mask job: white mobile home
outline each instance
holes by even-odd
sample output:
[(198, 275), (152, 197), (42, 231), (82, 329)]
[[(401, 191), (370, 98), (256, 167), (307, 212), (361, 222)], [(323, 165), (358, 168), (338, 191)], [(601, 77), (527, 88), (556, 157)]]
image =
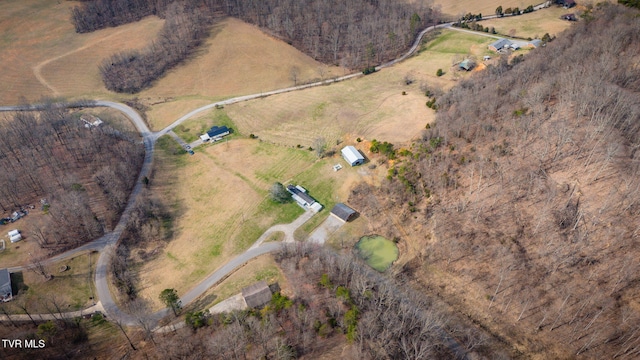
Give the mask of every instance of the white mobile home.
[(344, 159), (352, 166), (360, 165), (360, 164), (364, 163), (364, 158), (362, 154), (353, 146), (345, 146), (341, 151), (341, 153)]

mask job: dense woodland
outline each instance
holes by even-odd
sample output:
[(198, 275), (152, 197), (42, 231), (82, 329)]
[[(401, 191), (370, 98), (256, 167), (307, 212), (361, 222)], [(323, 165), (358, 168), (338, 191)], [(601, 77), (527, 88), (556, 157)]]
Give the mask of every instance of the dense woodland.
[(31, 232), (23, 235), (33, 238), (44, 249), (56, 252), (95, 239), (114, 226), (117, 221), (119, 213), (123, 210), (143, 160), (143, 148), (137, 134), (117, 131), (105, 123), (98, 127), (86, 128), (81, 120), (69, 110), (58, 107), (51, 107), (39, 112), (18, 112), (10, 116), (6, 116), (0, 129), (0, 169), (0, 208), (7, 216), (13, 211), (33, 206), (39, 211), (44, 210), (46, 214), (40, 221), (33, 223)]
[[(463, 82), (437, 100), (437, 120), (389, 171), (388, 181), (373, 193), (368, 185), (357, 186), (349, 200), (380, 226), (375, 230), (397, 238), (409, 248), (420, 249), (421, 254), (407, 266), (417, 283), (426, 289), (437, 288), (443, 299), (527, 355), (538, 354), (548, 358), (638, 358), (640, 354), (639, 265), (640, 201), (640, 17), (637, 11), (604, 3), (552, 43), (524, 57), (502, 58), (499, 63)], [(441, 276), (429, 276), (435, 268)]]
[(74, 8), (71, 17), (77, 32), (89, 32), (138, 20), (152, 14), (166, 19), (166, 23), (158, 38), (146, 49), (115, 54), (103, 62), (100, 68), (103, 79), (107, 88), (117, 92), (135, 93), (149, 86), (168, 70), (194, 54), (214, 19), (223, 15), (234, 16), (260, 27), (266, 31), (290, 43), (317, 60), (354, 69), (368, 67), (394, 58), (410, 47), (417, 33), (428, 25), (437, 22), (438, 14), (420, 1), (410, 4), (389, 0), (370, 1), (362, 0), (344, 2), (315, 0), (301, 2), (294, 0), (241, 1), (203, 0), (185, 2), (161, 0), (148, 2), (137, 0), (95, 0)]

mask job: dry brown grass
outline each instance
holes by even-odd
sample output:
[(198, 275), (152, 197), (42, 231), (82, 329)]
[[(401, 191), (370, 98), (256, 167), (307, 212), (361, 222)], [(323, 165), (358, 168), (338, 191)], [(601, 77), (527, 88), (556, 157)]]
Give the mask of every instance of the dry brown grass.
[[(85, 34), (76, 34), (69, 19), (70, 10), (75, 4), (71, 2), (54, 2), (43, 0), (3, 0), (0, 18), (0, 62), (3, 66), (0, 72), (0, 104), (14, 104), (24, 100), (31, 102), (46, 96), (53, 97), (126, 98), (132, 97), (107, 91), (101, 81), (98, 66), (102, 60), (117, 52), (129, 49), (141, 49), (152, 42), (164, 21), (152, 16), (138, 22)], [(344, 69), (323, 65), (284, 42), (265, 34), (256, 27), (230, 17), (215, 25), (208, 40), (191, 59), (175, 68), (155, 83), (153, 87), (137, 95), (146, 104), (152, 106), (148, 114), (151, 127), (157, 131), (192, 109), (219, 99), (292, 86), (291, 68), (299, 68), (298, 83), (344, 74)]]
[[(291, 146), (297, 145), (310, 146), (317, 137), (324, 137), (330, 145), (341, 139), (354, 140), (358, 137), (370, 139), (375, 138), (396, 143), (405, 142), (419, 135), (424, 126), (433, 120), (434, 112), (425, 106), (426, 99), (419, 86), (424, 83), (435, 89), (447, 89), (453, 86), (459, 78), (469, 76), (452, 67), (454, 60), (461, 59), (468, 54), (479, 56), (486, 52), (486, 44), (490, 43), (491, 39), (460, 32), (444, 32), (453, 46), (445, 47), (437, 44), (402, 63), (374, 74), (341, 83), (294, 92), (227, 106), (226, 111), (243, 134), (253, 133), (268, 141)], [(435, 75), (438, 68), (444, 69), (446, 74), (440, 78)], [(404, 81), (407, 74), (415, 81), (407, 86)]]
[(444, 14), (456, 17), (468, 13), (488, 15), (493, 15), (498, 6), (502, 6), (504, 9), (518, 7), (522, 10), (523, 9), (530, 5), (537, 5), (543, 1), (537, 0), (484, 0), (480, 1), (474, 0), (460, 0), (456, 1), (442, 0), (434, 0), (434, 5), (439, 6), (441, 10)]
[(216, 304), (232, 296), (241, 292), (242, 288), (263, 280), (270, 284), (278, 283), (283, 292), (291, 294), (286, 278), (271, 255), (267, 254), (253, 259), (242, 267), (238, 269), (227, 278), (215, 286), (208, 290), (194, 302), (198, 310), (207, 309)]
[(0, 62), (3, 66), (0, 72), (0, 104), (11, 104), (19, 102), (23, 97), (28, 101), (34, 101), (43, 96), (81, 96), (98, 94), (108, 95), (99, 79), (97, 65), (103, 58), (116, 51), (128, 48), (142, 46), (150, 41), (162, 24), (161, 20), (153, 18), (115, 28), (106, 29), (87, 34), (76, 34), (69, 19), (70, 9), (76, 4), (67, 1), (57, 2), (42, 0), (7, 0), (2, 2), (2, 13), (0, 17)]
[(92, 97), (108, 95), (112, 97), (117, 95), (105, 89), (98, 67), (103, 60), (118, 52), (144, 48), (153, 40), (163, 24), (163, 20), (155, 17), (148, 17), (138, 22), (129, 24), (110, 29), (100, 30), (90, 34), (76, 34), (80, 39), (94, 34), (95, 39), (86, 42), (81, 46), (72, 50), (50, 58), (38, 64), (34, 70), (37, 74), (39, 68), (42, 81), (47, 83), (54, 94), (66, 97), (72, 97), (83, 96)]
[(321, 79), (320, 68), (325, 71), (324, 77), (344, 75), (344, 69), (323, 65), (280, 40), (267, 35), (256, 27), (233, 18), (228, 18), (212, 28), (212, 35), (195, 58), (171, 71), (152, 88), (141, 93), (140, 97), (148, 103), (169, 98), (168, 102), (152, 106), (149, 115), (150, 126), (155, 130), (161, 129), (195, 108), (220, 99), (239, 95), (257, 93), (295, 85), (290, 76), (292, 67), (299, 69), (298, 83)]
[[(93, 280), (98, 253), (85, 253), (70, 259), (57, 262), (47, 266), (47, 273), (54, 277), (47, 281), (41, 275), (29, 270), (24, 270), (13, 275), (11, 279), (25, 285), (15, 284), (24, 287), (15, 298), (16, 302), (8, 303), (10, 310), (15, 313), (24, 313), (16, 305), (24, 303), (30, 313), (47, 313), (51, 311), (56, 312), (54, 302), (64, 311), (76, 311), (93, 305), (95, 300), (89, 299), (95, 295)], [(65, 265), (68, 270), (60, 271)]]
[(494, 27), (499, 34), (529, 38), (541, 38), (546, 32), (553, 36), (557, 35), (566, 29), (571, 26), (571, 22), (559, 19), (561, 15), (572, 12), (571, 10), (567, 10), (560, 7), (553, 6), (549, 8), (518, 16), (508, 16), (498, 19), (494, 19), (482, 21), (482, 25), (486, 27)]
[(321, 78), (319, 69), (324, 68), (327, 73), (324, 77), (342, 75), (345, 70), (335, 67), (327, 67), (282, 41), (263, 33), (260, 29), (234, 18), (228, 18), (213, 27), (210, 37), (193, 58), (171, 71), (154, 85), (154, 87), (141, 93), (141, 97), (173, 97), (198, 94), (210, 98), (228, 97), (271, 90), (290, 86), (294, 84), (290, 77), (291, 69), (296, 66), (299, 70), (299, 83)]
[(183, 155), (178, 165), (159, 150), (158, 163), (154, 177), (152, 191), (175, 204), (177, 215), (175, 219), (176, 235), (158, 258), (143, 265), (140, 271), (142, 295), (155, 301), (162, 290), (171, 286), (181, 295), (236, 254), (244, 250), (261, 235), (264, 230), (283, 217), (293, 217), (302, 212), (294, 203), (283, 206), (273, 204), (267, 197), (267, 191), (274, 181), (284, 182), (314, 163), (313, 157), (308, 151), (280, 148), (254, 140), (241, 139), (197, 149), (196, 156)]

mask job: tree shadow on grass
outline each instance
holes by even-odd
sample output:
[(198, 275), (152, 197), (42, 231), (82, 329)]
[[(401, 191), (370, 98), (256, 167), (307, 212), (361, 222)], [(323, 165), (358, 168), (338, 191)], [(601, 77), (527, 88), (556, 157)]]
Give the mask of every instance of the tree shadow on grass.
[(22, 292), (26, 292), (29, 288), (24, 282), (24, 277), (23, 272), (19, 272), (11, 273), (10, 276), (12, 292), (14, 296), (17, 295)]
[(200, 297), (185, 307), (186, 312), (187, 311), (198, 311), (207, 309), (212, 306), (213, 302), (217, 299), (218, 296), (214, 294), (208, 294), (208, 295)]

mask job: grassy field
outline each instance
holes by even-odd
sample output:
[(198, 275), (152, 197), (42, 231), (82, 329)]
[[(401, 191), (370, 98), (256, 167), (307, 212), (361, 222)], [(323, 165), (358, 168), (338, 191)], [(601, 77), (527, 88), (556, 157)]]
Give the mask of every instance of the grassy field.
[(185, 141), (189, 143), (196, 140), (213, 126), (226, 126), (234, 131), (230, 135), (225, 137), (225, 142), (232, 139), (239, 134), (235, 125), (231, 119), (223, 109), (216, 109), (198, 117), (187, 121), (176, 127), (173, 131)]
[(490, 15), (495, 14), (495, 11), (498, 6), (502, 6), (504, 9), (518, 7), (522, 10), (529, 5), (537, 5), (542, 2), (538, 0), (534, 1), (516, 0), (484, 0), (480, 1), (474, 0), (460, 0), (456, 1), (438, 0), (434, 0), (434, 5), (439, 6), (441, 10), (445, 15), (449, 15), (453, 18), (458, 18), (462, 15), (469, 13), (477, 14)]
[[(419, 135), (424, 126), (434, 118), (434, 113), (425, 106), (426, 98), (419, 87), (423, 83), (435, 88), (448, 89), (454, 85), (457, 79), (470, 75), (458, 71), (452, 64), (469, 55), (480, 56), (487, 53), (486, 45), (492, 42), (490, 38), (446, 30), (442, 35), (445, 39), (438, 38), (417, 55), (398, 65), (371, 75), (349, 81), (227, 106), (227, 112), (243, 134), (253, 133), (266, 140), (283, 145), (294, 146), (300, 144), (305, 147), (311, 146), (317, 137), (324, 137), (330, 145), (338, 140), (354, 141), (357, 137), (371, 139), (375, 138), (393, 142), (405, 142)], [(437, 78), (436, 71), (441, 68), (447, 73)], [(409, 77), (415, 81), (410, 85), (405, 84), (405, 77)]]
[(176, 234), (161, 256), (141, 267), (142, 295), (155, 301), (159, 292), (166, 287), (175, 287), (181, 294), (229, 259), (247, 248), (272, 224), (290, 222), (302, 213), (302, 209), (293, 203), (283, 205), (272, 202), (268, 197), (268, 190), (274, 181), (285, 182), (314, 164), (315, 157), (309, 151), (278, 147), (258, 140), (238, 139), (205, 147), (197, 148), (194, 156), (173, 153), (170, 139), (162, 142), (158, 148), (157, 165), (152, 183), (152, 191), (172, 203), (177, 215), (175, 220)]
[(162, 25), (162, 20), (151, 17), (139, 22), (86, 34), (76, 34), (69, 19), (70, 11), (75, 3), (64, 1), (57, 2), (44, 0), (3, 0), (1, 5), (0, 22), (0, 62), (3, 66), (0, 72), (0, 104), (10, 104), (21, 102), (23, 98), (31, 102), (43, 96), (94, 96), (98, 94), (107, 95), (106, 91), (100, 82), (97, 64), (104, 58), (117, 51), (144, 46), (151, 40)]
[[(47, 272), (54, 277), (50, 280), (46, 280), (40, 275), (32, 271), (26, 270), (12, 274), (12, 285), (20, 290), (19, 294), (14, 302), (7, 303), (8, 308), (15, 313), (23, 313), (17, 306), (19, 302), (23, 303), (31, 313), (46, 313), (52, 310), (56, 312), (54, 301), (62, 311), (73, 311), (85, 308), (94, 304), (94, 300), (90, 299), (96, 294), (93, 283), (96, 262), (98, 258), (98, 253), (87, 253), (68, 260), (61, 261), (47, 266)], [(61, 271), (65, 266), (67, 270)]]
[[(25, 101), (34, 101), (46, 96), (75, 98), (79, 97), (125, 99), (134, 96), (111, 93), (103, 87), (97, 65), (107, 57), (122, 50), (143, 48), (153, 40), (164, 21), (152, 16), (138, 22), (85, 34), (76, 34), (69, 19), (70, 12), (75, 3), (66, 1), (58, 2), (43, 0), (3, 0), (0, 16), (0, 80), (0, 104), (11, 104)], [(344, 69), (326, 66), (301, 53), (291, 46), (263, 33), (257, 28), (235, 19), (226, 19), (213, 27), (210, 37), (194, 57), (172, 70), (149, 89), (135, 96), (150, 108), (148, 115), (151, 128), (158, 130), (194, 108), (219, 99), (291, 86), (290, 72), (293, 67), (299, 69), (299, 81), (303, 82), (321, 78), (321, 69), (328, 76), (343, 75)]]
[[(213, 27), (212, 35), (194, 58), (171, 71), (154, 85), (154, 87), (141, 93), (140, 98), (171, 98), (178, 97), (173, 103), (179, 103), (182, 96), (196, 94), (212, 99), (255, 93), (294, 85), (290, 77), (291, 68), (299, 68), (299, 81), (304, 82), (321, 78), (320, 73), (321, 67), (328, 74), (324, 76), (335, 76), (344, 74), (344, 69), (325, 66), (283, 42), (265, 34), (256, 27), (233, 18), (229, 18)], [(156, 127), (155, 123), (164, 123), (162, 113), (156, 113), (151, 119), (152, 126)]]
[(196, 310), (207, 309), (216, 304), (232, 296), (241, 292), (242, 288), (263, 280), (270, 284), (277, 283), (283, 289), (287, 288), (286, 278), (285, 278), (272, 256), (267, 254), (254, 259), (236, 271), (216, 286), (211, 288), (195, 301), (190, 307)]
[(498, 33), (507, 36), (516, 36), (524, 38), (541, 38), (546, 32), (553, 36), (557, 35), (566, 29), (571, 26), (571, 22), (559, 19), (561, 15), (572, 12), (572, 10), (567, 10), (560, 7), (552, 6), (552, 7), (544, 9), (531, 13), (518, 16), (508, 16), (501, 18), (482, 21), (482, 25), (486, 27), (494, 27)]

